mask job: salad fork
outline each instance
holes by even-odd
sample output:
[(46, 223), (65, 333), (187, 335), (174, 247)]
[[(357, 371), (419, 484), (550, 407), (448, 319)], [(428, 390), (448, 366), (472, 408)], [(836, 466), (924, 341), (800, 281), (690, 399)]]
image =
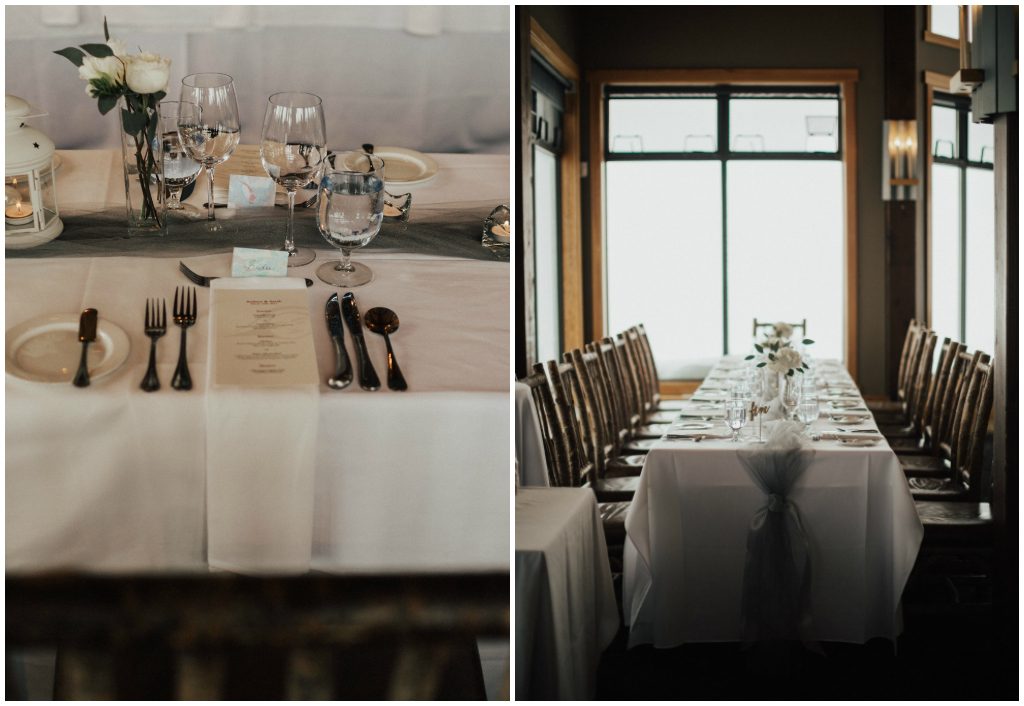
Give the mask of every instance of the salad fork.
[(172, 379), (172, 388), (180, 390), (192, 390), (192, 381), (187, 365), (186, 342), (187, 329), (196, 323), (197, 309), (195, 287), (176, 288), (173, 305), (173, 319), (175, 324), (181, 328), (180, 348), (177, 366)]
[(144, 329), (145, 335), (151, 339), (151, 346), (148, 369), (140, 385), (141, 389), (148, 392), (157, 391), (160, 387), (156, 366), (156, 341), (166, 333), (166, 299), (162, 300), (162, 311), (157, 312), (157, 299), (147, 299), (145, 313), (145, 320)]

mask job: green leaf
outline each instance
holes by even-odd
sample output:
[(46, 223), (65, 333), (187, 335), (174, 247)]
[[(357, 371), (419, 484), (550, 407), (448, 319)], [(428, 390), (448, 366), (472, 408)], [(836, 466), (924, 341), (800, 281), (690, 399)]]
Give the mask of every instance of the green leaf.
[(769, 360), (774, 361), (776, 358), (774, 354), (772, 353), (770, 353), (768, 354)]
[(81, 67), (85, 56), (84, 52), (77, 48), (73, 47), (69, 47), (55, 52), (53, 53), (63, 56), (73, 63), (76, 66)]
[(161, 91), (150, 95), (152, 95), (154, 110), (156, 109), (156, 104), (158, 103), (166, 97), (166, 92)]
[(92, 56), (98, 58), (104, 58), (113, 56), (113, 51), (107, 44), (92, 43), (81, 45), (81, 49)]
[(758, 344), (754, 344), (754, 346), (755, 350), (759, 353), (764, 353), (763, 348), (762, 346)]
[(787, 376), (791, 376), (790, 377), (794, 375), (794, 371), (795, 370), (791, 369), (787, 372)]
[(130, 135), (137, 135), (143, 131), (146, 126), (146, 118), (144, 114), (140, 113), (131, 112), (126, 109), (122, 109), (121, 113), (122, 117), (122, 124), (125, 132)]
[(104, 115), (108, 113), (117, 106), (117, 99), (115, 96), (105, 95), (101, 95), (98, 99), (98, 107), (101, 114)]
[(804, 372), (803, 368), (798, 368), (796, 369), (799, 373), (803, 374)]
[(766, 362), (762, 362), (754, 366), (758, 368), (764, 367), (768, 364)]
[(814, 340), (807, 338), (806, 338), (802, 340), (802, 344), (807, 345), (814, 344), (815, 342)]
[(755, 356), (751, 354), (745, 357), (744, 360), (751, 360), (755, 358)]
[(104, 15), (103, 25), (103, 29), (104, 33), (105, 41), (109, 42), (110, 37), (107, 24), (107, 20)]

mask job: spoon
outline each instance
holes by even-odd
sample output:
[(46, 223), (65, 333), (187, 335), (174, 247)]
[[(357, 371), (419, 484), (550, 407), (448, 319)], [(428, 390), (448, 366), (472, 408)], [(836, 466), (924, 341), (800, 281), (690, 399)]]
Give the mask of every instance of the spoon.
[(393, 390), (407, 390), (407, 384), (396, 360), (390, 340), (389, 335), (399, 329), (399, 318), (394, 311), (385, 307), (374, 307), (364, 314), (364, 323), (370, 331), (384, 336), (387, 348), (387, 375), (388, 387)]

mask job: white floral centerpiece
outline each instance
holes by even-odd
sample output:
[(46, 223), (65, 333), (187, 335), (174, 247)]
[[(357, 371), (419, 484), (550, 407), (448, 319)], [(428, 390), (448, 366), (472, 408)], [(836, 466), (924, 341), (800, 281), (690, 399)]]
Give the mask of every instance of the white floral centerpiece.
[[(86, 95), (96, 99), (99, 112), (105, 115), (120, 105), (120, 120), (125, 158), (126, 193), (130, 226), (154, 225), (163, 228), (162, 187), (160, 180), (159, 142), (156, 134), (159, 120), (158, 103), (165, 97), (169, 75), (170, 59), (142, 51), (130, 55), (122, 42), (111, 38), (104, 18), (105, 43), (87, 44), (55, 51), (78, 67), (79, 77), (87, 82)], [(130, 176), (136, 176), (142, 191), (138, 210), (131, 206)]]
[(773, 325), (773, 334), (775, 338), (787, 340), (791, 339), (794, 332), (792, 325), (784, 322), (778, 322)]

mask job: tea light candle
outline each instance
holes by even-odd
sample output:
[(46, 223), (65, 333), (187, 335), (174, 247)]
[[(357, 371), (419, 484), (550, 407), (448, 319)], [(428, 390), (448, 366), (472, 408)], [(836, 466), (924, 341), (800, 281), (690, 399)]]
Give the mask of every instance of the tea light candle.
[(32, 207), (19, 201), (12, 206), (5, 207), (5, 220), (7, 224), (14, 225), (24, 225), (33, 221), (33, 212)]
[(510, 222), (506, 220), (502, 223), (492, 226), (491, 233), (495, 240), (505, 243), (509, 243), (511, 238)]
[(383, 215), (386, 217), (402, 217), (402, 210), (390, 203), (385, 203), (383, 210)]

